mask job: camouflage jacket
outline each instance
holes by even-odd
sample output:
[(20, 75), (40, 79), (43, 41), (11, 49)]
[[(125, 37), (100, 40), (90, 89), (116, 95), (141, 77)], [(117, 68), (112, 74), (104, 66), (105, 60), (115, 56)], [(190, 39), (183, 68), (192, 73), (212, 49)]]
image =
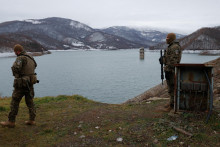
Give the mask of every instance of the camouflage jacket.
[(25, 54), (27, 53), (23, 51), (23, 52), (20, 53), (20, 55), (18, 55), (15, 62), (14, 62), (12, 67), (11, 67), (13, 74), (16, 77), (14, 78), (18, 78), (24, 76), (33, 75), (35, 73), (35, 69), (37, 66), (37, 65), (33, 57), (29, 55)]
[(170, 72), (170, 71), (174, 72), (175, 71), (175, 67), (174, 64), (176, 64), (180, 63), (181, 58), (182, 54), (181, 45), (180, 47), (179, 42), (175, 41), (173, 41), (173, 42), (169, 44), (168, 48), (165, 50), (164, 55), (164, 65), (165, 63), (164, 71), (166, 72)]

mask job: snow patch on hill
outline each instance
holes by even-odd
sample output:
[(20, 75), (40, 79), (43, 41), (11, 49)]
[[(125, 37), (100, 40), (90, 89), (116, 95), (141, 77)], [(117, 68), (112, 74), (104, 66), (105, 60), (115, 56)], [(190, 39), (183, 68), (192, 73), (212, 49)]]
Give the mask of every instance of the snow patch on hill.
[(72, 28), (77, 28), (84, 29), (88, 31), (92, 31), (91, 30), (90, 28), (86, 26), (81, 23), (75, 22), (76, 21), (72, 21), (71, 20), (70, 25)]
[(72, 42), (72, 45), (75, 46), (79, 47), (80, 46), (84, 46), (84, 43), (82, 42)]
[(41, 24), (42, 22), (37, 20), (27, 19), (29, 20), (24, 20), (24, 22), (28, 22), (34, 24)]
[[(72, 46), (81, 47), (79, 46), (84, 46), (86, 45), (82, 42), (76, 39), (72, 38), (68, 38), (70, 37), (66, 38), (65, 37), (64, 42), (65, 42), (72, 45)], [(65, 47), (67, 47), (66, 44)]]
[(89, 40), (92, 42), (104, 42), (106, 40), (104, 36), (100, 33), (98, 32), (93, 33), (91, 36), (90, 34)]
[(11, 52), (7, 52), (5, 53), (0, 53), (0, 57), (10, 57), (15, 56), (15, 54)]

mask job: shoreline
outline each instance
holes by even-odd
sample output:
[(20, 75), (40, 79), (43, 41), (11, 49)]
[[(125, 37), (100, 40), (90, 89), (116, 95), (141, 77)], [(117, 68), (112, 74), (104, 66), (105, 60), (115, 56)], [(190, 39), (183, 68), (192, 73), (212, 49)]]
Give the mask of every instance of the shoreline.
[[(144, 92), (132, 98), (131, 97), (125, 101), (123, 103), (123, 101), (117, 104), (132, 103), (140, 103), (144, 101), (146, 101), (150, 98), (155, 97), (160, 97), (167, 98), (169, 97), (167, 93), (166, 83), (164, 80), (164, 85), (161, 84), (155, 85), (149, 89), (148, 89)], [(212, 62), (217, 61), (216, 64), (219, 62), (220, 63), (220, 57), (218, 57), (215, 59), (207, 62)], [(220, 65), (217, 68), (216, 66), (214, 70), (219, 72), (220, 75)], [(10, 54), (14, 57), (15, 57), (14, 53), (5, 53), (6, 55)], [(220, 88), (220, 81), (216, 83)], [(215, 82), (218, 81), (216, 77), (214, 80)], [(214, 72), (214, 76), (217, 76), (216, 73), (217, 72)], [(40, 52), (35, 52), (32, 54), (36, 54)], [(214, 91), (215, 94), (218, 92)], [(220, 80), (220, 77), (219, 78)]]
[[(43, 52), (27, 52), (27, 54), (34, 56), (43, 56), (41, 55), (51, 54), (51, 52), (49, 51), (45, 51)], [(0, 53), (0, 58), (2, 58), (7, 57), (5, 58), (10, 57), (15, 57), (17, 56), (13, 53), (15, 52), (3, 52), (5, 53)]]
[[(164, 84), (159, 84), (147, 90), (143, 93), (135, 97), (128, 100), (121, 104), (136, 104), (141, 103), (147, 101), (148, 101), (149, 98), (168, 98), (169, 96), (167, 90), (168, 90), (167, 88), (166, 81), (164, 81)], [(217, 57), (219, 58), (206, 62), (206, 63), (210, 64), (214, 64), (213, 70), (214, 72), (213, 76), (214, 86), (213, 85), (214, 102), (219, 101), (220, 101), (220, 57)]]
[[(80, 49), (72, 48), (74, 49), (60, 50), (50, 50), (42, 52), (28, 52), (26, 53), (33, 54), (35, 56), (47, 54), (49, 54), (53, 52), (63, 52), (80, 51), (109, 51), (126, 50), (139, 50), (140, 48), (124, 49), (113, 49), (115, 50), (109, 49)], [(207, 55), (220, 56), (220, 50), (183, 50), (183, 53), (188, 54), (192, 54)], [(14, 52), (0, 52), (0, 57), (3, 57), (14, 56)], [(150, 50), (149, 48), (145, 48), (144, 51), (147, 52), (158, 52), (161, 50)]]

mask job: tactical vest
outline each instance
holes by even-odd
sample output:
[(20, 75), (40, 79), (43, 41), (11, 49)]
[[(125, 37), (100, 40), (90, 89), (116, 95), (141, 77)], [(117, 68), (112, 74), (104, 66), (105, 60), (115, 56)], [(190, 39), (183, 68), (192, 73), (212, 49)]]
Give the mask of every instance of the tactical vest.
[(167, 71), (174, 71), (174, 64), (176, 64), (180, 63), (181, 58), (182, 54), (182, 53), (181, 47), (178, 42), (174, 42), (170, 44), (167, 49), (164, 53), (164, 62), (165, 66), (164, 70)]
[(35, 70), (37, 66), (36, 62), (35, 62), (34, 58), (24, 53), (20, 54), (19, 57), (23, 59), (25, 62), (25, 63), (21, 68), (20, 70), (16, 72), (16, 68), (13, 68), (16, 65), (13, 65), (12, 70), (13, 72), (14, 77), (15, 75), (14, 85), (12, 85), (16, 88), (26, 88), (30, 89), (30, 86), (39, 82), (36, 75)]
[(27, 76), (34, 75), (35, 74), (35, 70), (37, 66), (37, 65), (34, 59), (32, 59), (34, 58), (30, 56), (25, 54), (23, 55), (24, 54), (20, 55), (23, 56), (27, 59), (27, 63), (22, 69), (20, 74), (22, 75), (20, 76)]
[(165, 59), (165, 63), (166, 65), (173, 64), (170, 62), (174, 60), (172, 59), (175, 58), (175, 62), (178, 63), (180, 63), (181, 58), (182, 54), (182, 51), (180, 46), (179, 43), (175, 42), (170, 45), (169, 46), (165, 52), (164, 55)]

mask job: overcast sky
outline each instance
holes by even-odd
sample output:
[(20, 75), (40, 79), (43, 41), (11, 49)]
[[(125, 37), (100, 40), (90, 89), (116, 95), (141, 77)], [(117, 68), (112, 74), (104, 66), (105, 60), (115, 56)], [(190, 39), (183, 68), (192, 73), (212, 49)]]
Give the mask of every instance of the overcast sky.
[(49, 17), (60, 17), (67, 18), (81, 22), (86, 24), (94, 28), (100, 28), (114, 26), (137, 26), (159, 28), (165, 29), (169, 31), (180, 33), (188, 34), (193, 32), (202, 27), (207, 27), (220, 26), (220, 0), (1, 0), (0, 18), (0, 22), (10, 21), (14, 20), (35, 19), (41, 19)]

